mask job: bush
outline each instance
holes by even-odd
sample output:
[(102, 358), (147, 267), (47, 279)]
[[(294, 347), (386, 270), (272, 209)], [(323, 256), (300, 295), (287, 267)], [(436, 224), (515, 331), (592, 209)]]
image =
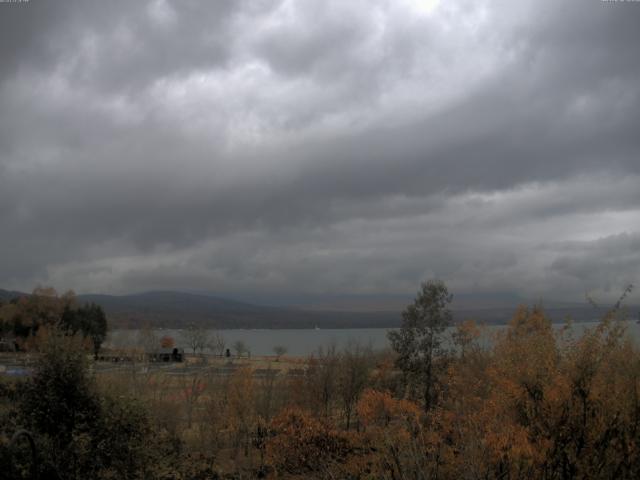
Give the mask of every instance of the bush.
[(271, 464), (277, 471), (292, 474), (307, 474), (313, 472), (323, 472), (329, 470), (334, 463), (344, 461), (350, 450), (348, 437), (342, 433), (315, 419), (305, 412), (296, 408), (287, 408), (272, 420), (271, 427), (273, 435), (266, 445), (267, 456)]
[(155, 429), (145, 409), (139, 404), (125, 398), (102, 397), (98, 393), (93, 379), (88, 373), (86, 356), (79, 338), (65, 336), (56, 331), (49, 338), (37, 363), (35, 375), (22, 386), (18, 395), (17, 409), (19, 422), (34, 434), (41, 458), (63, 479), (117, 479), (162, 478), (174, 470), (175, 447), (168, 437)]

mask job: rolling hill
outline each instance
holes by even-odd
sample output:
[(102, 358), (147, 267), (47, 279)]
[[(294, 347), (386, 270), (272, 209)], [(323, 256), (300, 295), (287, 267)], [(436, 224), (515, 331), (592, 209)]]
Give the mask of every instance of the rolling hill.
[[(349, 295), (291, 299), (285, 306), (266, 305), (205, 294), (170, 291), (153, 291), (143, 293), (124, 295), (87, 294), (78, 296), (79, 302), (93, 302), (100, 305), (105, 309), (111, 325), (115, 327), (134, 328), (146, 325), (157, 327), (178, 328), (193, 324), (217, 328), (346, 328), (398, 327), (401, 322), (401, 312), (404, 306), (411, 302), (411, 296), (353, 296)], [(455, 296), (452, 308), (456, 322), (471, 318), (481, 323), (494, 324), (506, 323), (512, 316), (518, 304), (527, 303), (515, 296), (502, 294), (493, 296), (471, 295)], [(560, 322), (569, 317), (578, 322), (593, 320), (601, 316), (604, 310), (595, 310), (592, 306), (584, 304), (556, 304), (545, 305), (545, 311), (554, 322)], [(14, 297), (28, 294), (0, 289), (0, 300), (7, 301)], [(632, 317), (637, 317), (638, 307), (627, 307)]]

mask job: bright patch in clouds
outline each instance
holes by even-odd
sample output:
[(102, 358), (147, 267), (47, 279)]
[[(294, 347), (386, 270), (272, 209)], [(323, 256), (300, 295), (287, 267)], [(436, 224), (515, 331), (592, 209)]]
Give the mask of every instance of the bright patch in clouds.
[(421, 14), (430, 14), (437, 8), (440, 3), (440, 0), (407, 0), (410, 8), (415, 11)]

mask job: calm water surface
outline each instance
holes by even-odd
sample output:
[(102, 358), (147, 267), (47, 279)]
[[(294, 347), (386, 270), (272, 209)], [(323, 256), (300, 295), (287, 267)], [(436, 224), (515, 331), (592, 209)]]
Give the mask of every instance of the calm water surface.
[[(219, 330), (215, 331), (223, 336), (227, 347), (232, 349), (234, 342), (243, 341), (253, 355), (272, 355), (274, 347), (280, 345), (285, 347), (289, 355), (309, 355), (321, 347), (325, 348), (334, 344), (339, 350), (351, 343), (357, 343), (363, 346), (370, 346), (374, 349), (379, 350), (389, 348), (387, 332), (395, 329), (370, 328), (372, 329), (255, 329), (241, 329)], [(129, 347), (139, 344), (139, 330), (113, 330), (109, 335), (106, 346), (111, 347)], [(154, 332), (159, 337), (167, 335), (174, 338), (177, 346), (188, 349), (184, 336), (183, 330), (175, 329), (159, 329)], [(496, 333), (505, 328), (504, 325), (485, 327), (481, 342), (485, 345), (489, 345)], [(573, 336), (580, 336), (586, 329), (595, 327), (598, 322), (586, 322), (573, 325)], [(640, 326), (634, 321), (628, 321), (627, 326), (631, 337), (640, 342)], [(562, 328), (563, 324), (556, 324), (555, 328)], [(446, 335), (451, 335), (451, 329)]]

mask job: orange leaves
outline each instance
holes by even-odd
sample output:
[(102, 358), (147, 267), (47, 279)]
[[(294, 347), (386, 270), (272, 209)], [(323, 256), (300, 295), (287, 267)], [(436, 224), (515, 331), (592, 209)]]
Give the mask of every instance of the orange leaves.
[[(256, 460), (249, 447), (264, 453), (263, 471), (276, 474), (276, 478), (332, 478), (372, 479), (435, 478), (531, 479), (546, 478), (640, 478), (640, 352), (635, 344), (624, 340), (620, 327), (611, 320), (573, 340), (570, 335), (558, 334), (541, 310), (520, 308), (504, 333), (497, 337), (492, 347), (480, 348), (477, 341), (479, 332), (472, 322), (460, 324), (457, 333), (458, 354), (434, 357), (443, 367), (438, 373), (438, 401), (425, 413), (420, 404), (398, 397), (399, 371), (393, 367), (390, 357), (379, 357), (371, 375), (362, 375), (364, 390), (353, 389), (355, 430), (345, 431), (339, 409), (348, 363), (342, 362), (338, 353), (331, 351), (306, 361), (306, 375), (288, 376), (271, 385), (253, 377), (250, 369), (241, 369), (215, 387), (210, 378), (207, 393), (216, 397), (210, 403), (212, 441), (220, 453), (244, 448), (248, 464)], [(259, 398), (274, 385), (277, 400), (262, 414)], [(185, 393), (196, 397), (200, 387), (196, 383)], [(283, 405), (294, 405), (283, 410), (270, 422), (271, 414)], [(234, 452), (234, 464), (242, 460)]]
[(394, 414), (394, 405), (395, 401), (388, 392), (384, 392), (368, 389), (362, 395), (357, 405), (356, 410), (359, 417), (365, 427), (374, 424), (385, 426), (389, 424)]
[(163, 336), (160, 340), (160, 346), (163, 348), (173, 348), (175, 345), (175, 340), (170, 336)]
[[(452, 432), (458, 432), (453, 443), (464, 457), (457, 460), (463, 463), (465, 471), (474, 471), (479, 478), (492, 471), (517, 478), (563, 475), (570, 471), (573, 477), (587, 477), (605, 465), (615, 465), (622, 471), (627, 468), (632, 471), (638, 458), (637, 436), (632, 426), (640, 420), (639, 395), (640, 357), (636, 348), (628, 342), (623, 342), (619, 326), (606, 321), (599, 327), (580, 335), (577, 341), (563, 333), (557, 335), (541, 310), (520, 308), (504, 333), (498, 336), (494, 348), (482, 357), (481, 368), (464, 358), (457, 359), (449, 369), (450, 396), (443, 406), (454, 415)], [(612, 469), (605, 476), (628, 475), (614, 474)]]
[(456, 326), (452, 336), (454, 344), (457, 345), (460, 350), (461, 356), (464, 357), (467, 352), (475, 346), (481, 335), (481, 331), (480, 329), (473, 320), (466, 320)]
[(274, 468), (278, 471), (294, 474), (300, 474), (310, 472), (320, 472), (330, 467), (332, 463), (344, 461), (350, 449), (348, 436), (311, 417), (308, 413), (300, 409), (294, 407), (283, 410), (271, 423), (273, 435), (266, 445), (267, 458)]
[(389, 392), (367, 389), (363, 393), (357, 405), (356, 409), (359, 417), (365, 427), (370, 425), (383, 426), (388, 426), (393, 420), (405, 420), (406, 422), (417, 423), (420, 416), (421, 410), (418, 405), (407, 400), (393, 398)]

